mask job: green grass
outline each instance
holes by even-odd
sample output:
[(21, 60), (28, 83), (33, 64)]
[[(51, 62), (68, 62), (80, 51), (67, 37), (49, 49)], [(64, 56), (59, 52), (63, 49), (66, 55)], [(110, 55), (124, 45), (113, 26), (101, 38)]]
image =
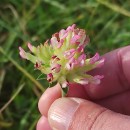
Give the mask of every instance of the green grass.
[(75, 0), (29, 0), (0, 0), (0, 129), (3, 130), (9, 129), (10, 130), (35, 130), (35, 126), (37, 121), (40, 116), (37, 107), (37, 103), (40, 96), (48, 86), (46, 80), (36, 80), (40, 73), (34, 69), (32, 64), (28, 62), (23, 60), (19, 57), (18, 50), (18, 46), (22, 46), (23, 48), (27, 49), (26, 44), (30, 40), (35, 46), (42, 42), (45, 42), (46, 39), (50, 38), (53, 33), (60, 30), (61, 28), (65, 28), (69, 25), (76, 23), (78, 27), (84, 28), (90, 36), (91, 40), (90, 44), (88, 47), (89, 53), (93, 53), (97, 51), (101, 54), (103, 54), (117, 48), (124, 46), (129, 45), (130, 41), (130, 1), (128, 0)]

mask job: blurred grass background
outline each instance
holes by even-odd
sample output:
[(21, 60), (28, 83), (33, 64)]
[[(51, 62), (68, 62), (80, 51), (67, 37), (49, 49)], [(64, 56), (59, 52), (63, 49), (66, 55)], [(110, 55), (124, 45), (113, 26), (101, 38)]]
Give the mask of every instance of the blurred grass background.
[(91, 42), (88, 49), (92, 54), (97, 51), (101, 54), (103, 54), (114, 49), (124, 46), (129, 45), (130, 41), (130, 0), (65, 0), (12, 0), (0, 0), (0, 130), (35, 130), (35, 126), (37, 121), (40, 116), (37, 107), (37, 103), (40, 96), (48, 85), (45, 80), (36, 80), (40, 73), (33, 69), (33, 65), (26, 61), (20, 59), (18, 52), (18, 46), (22, 46), (23, 48), (27, 49), (26, 45), (29, 40), (33, 45), (37, 45), (42, 42), (45, 42), (46, 39), (50, 38), (53, 33), (60, 30), (61, 28), (65, 28), (69, 25), (76, 23), (78, 27), (86, 29), (91, 39)]

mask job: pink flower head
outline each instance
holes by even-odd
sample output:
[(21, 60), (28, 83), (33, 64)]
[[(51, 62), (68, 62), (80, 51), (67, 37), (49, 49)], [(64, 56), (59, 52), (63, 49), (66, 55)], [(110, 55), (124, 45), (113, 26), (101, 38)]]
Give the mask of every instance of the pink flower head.
[(101, 79), (104, 77), (101, 75), (93, 76), (88, 73), (90, 71), (96, 68), (101, 67), (104, 63), (104, 59), (100, 57), (98, 53), (97, 53), (91, 58), (87, 57), (84, 50), (89, 41), (89, 37), (86, 35), (86, 31), (82, 29), (76, 28), (76, 24), (72, 24), (74, 25), (68, 27), (67, 29), (63, 29), (60, 31), (52, 35), (51, 39), (46, 41), (44, 44), (40, 44), (39, 46), (35, 47), (28, 43), (28, 47), (31, 52), (31, 54), (26, 52), (20, 47), (19, 48), (20, 52), (19, 53), (22, 58), (29, 60), (34, 63), (34, 67), (39, 70), (43, 73), (47, 75), (47, 79), (49, 83), (57, 82), (61, 84), (62, 88), (66, 88), (69, 84), (74, 82), (85, 85), (91, 83), (95, 84), (99, 84)]

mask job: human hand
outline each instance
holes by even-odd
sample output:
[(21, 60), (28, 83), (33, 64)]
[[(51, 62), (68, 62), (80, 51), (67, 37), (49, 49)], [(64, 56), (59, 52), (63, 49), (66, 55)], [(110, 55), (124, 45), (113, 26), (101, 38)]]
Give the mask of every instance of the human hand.
[(130, 130), (130, 102), (129, 104), (130, 98), (130, 46), (126, 46), (128, 47), (121, 48), (106, 54), (102, 57), (105, 57), (105, 64), (102, 68), (96, 69), (91, 73), (94, 75), (97, 73), (105, 76), (103, 80), (102, 78), (101, 84), (97, 85), (91, 85), (84, 86), (78, 85), (71, 85), (68, 93), (68, 97), (62, 98), (61, 97), (60, 85), (50, 88), (49, 87), (41, 97), (38, 104), (39, 109), (42, 115), (38, 122), (37, 126), (37, 130), (91, 130)]

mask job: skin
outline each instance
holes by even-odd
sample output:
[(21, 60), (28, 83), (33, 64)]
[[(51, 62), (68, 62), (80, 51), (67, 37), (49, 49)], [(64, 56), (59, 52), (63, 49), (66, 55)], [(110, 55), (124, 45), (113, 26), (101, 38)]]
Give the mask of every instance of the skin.
[[(53, 112), (58, 112), (58, 110), (63, 109), (64, 103), (69, 104), (67, 111), (71, 108), (76, 108), (72, 113), (70, 112), (69, 120), (66, 124), (66, 130), (100, 130), (112, 130), (116, 129), (121, 130), (126, 130), (130, 129), (130, 102), (129, 104), (130, 98), (130, 46), (125, 46), (127, 47), (120, 48), (111, 52), (108, 53), (103, 56), (105, 59), (105, 64), (103, 67), (96, 69), (91, 72), (89, 72), (93, 75), (99, 74), (104, 75), (104, 77), (99, 85), (93, 85), (91, 84), (84, 86), (79, 85), (75, 84), (71, 84), (69, 89), (68, 96), (64, 98), (61, 98), (61, 92), (59, 84), (51, 88), (48, 88), (41, 97), (38, 104), (38, 107), (41, 114), (41, 118), (39, 120), (37, 124), (37, 130), (52, 130), (52, 128), (56, 130), (61, 130), (57, 128), (63, 128), (58, 126), (62, 125), (58, 122), (53, 121), (51, 117)], [(64, 113), (64, 118), (68, 118), (66, 113), (65, 115)]]

